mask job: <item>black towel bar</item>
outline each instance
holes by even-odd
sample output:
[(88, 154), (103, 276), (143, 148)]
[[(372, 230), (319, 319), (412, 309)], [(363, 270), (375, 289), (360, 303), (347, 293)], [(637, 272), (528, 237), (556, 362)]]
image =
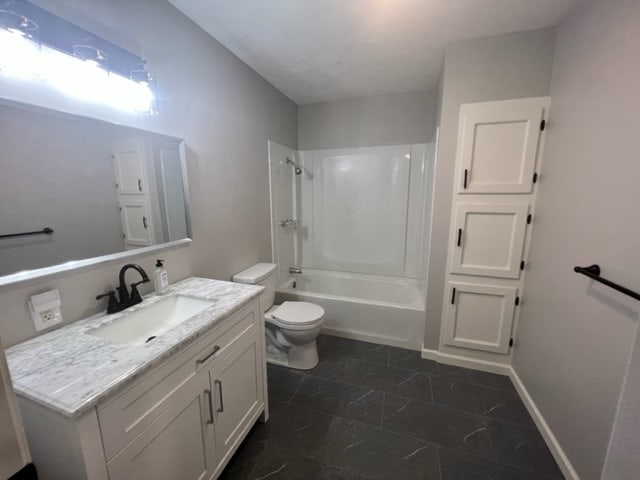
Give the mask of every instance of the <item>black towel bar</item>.
[(640, 293), (635, 292), (627, 288), (617, 284), (600, 276), (601, 270), (599, 265), (595, 264), (587, 267), (574, 266), (574, 272), (582, 274), (594, 280), (604, 284), (616, 290), (637, 300), (640, 300)]
[(25, 232), (21, 233), (10, 234), (0, 235), (0, 239), (5, 238), (10, 238), (24, 236), (41, 234), (45, 234), (48, 235), (54, 233), (53, 229), (47, 227), (43, 229), (38, 231)]

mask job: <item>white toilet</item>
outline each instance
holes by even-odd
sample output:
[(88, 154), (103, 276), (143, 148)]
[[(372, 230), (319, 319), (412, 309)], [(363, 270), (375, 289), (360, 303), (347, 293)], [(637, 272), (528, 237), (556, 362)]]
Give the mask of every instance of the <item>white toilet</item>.
[(287, 301), (280, 305), (274, 305), (275, 293), (277, 281), (276, 265), (269, 263), (258, 263), (234, 275), (232, 280), (239, 283), (260, 285), (266, 287), (260, 302), (266, 324), (267, 362), (303, 370), (311, 369), (318, 364), (318, 356), (316, 344), (316, 340), (322, 328), (325, 313), (323, 308), (318, 305), (306, 302)]

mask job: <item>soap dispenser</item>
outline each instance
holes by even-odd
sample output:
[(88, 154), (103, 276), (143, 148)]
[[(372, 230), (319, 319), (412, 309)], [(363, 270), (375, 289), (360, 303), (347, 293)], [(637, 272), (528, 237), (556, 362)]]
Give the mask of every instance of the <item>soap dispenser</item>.
[(164, 266), (164, 260), (158, 258), (156, 262), (155, 279), (155, 290), (156, 294), (161, 295), (166, 294), (169, 288), (168, 277), (167, 271)]

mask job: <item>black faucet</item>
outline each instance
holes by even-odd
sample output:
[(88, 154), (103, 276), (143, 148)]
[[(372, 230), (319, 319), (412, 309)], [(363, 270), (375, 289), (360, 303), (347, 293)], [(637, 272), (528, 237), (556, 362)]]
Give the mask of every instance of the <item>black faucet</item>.
[[(129, 307), (142, 302), (141, 296), (137, 289), (138, 285), (149, 282), (149, 278), (143, 268), (136, 264), (126, 264), (121, 269), (119, 273), (119, 284), (117, 288), (118, 292), (119, 300), (116, 299), (114, 290), (108, 292), (97, 296), (96, 300), (100, 299), (109, 296), (107, 311), (108, 314), (119, 312)], [(131, 283), (131, 292), (130, 294), (125, 282), (125, 274), (128, 269), (134, 269), (141, 275), (142, 281)]]

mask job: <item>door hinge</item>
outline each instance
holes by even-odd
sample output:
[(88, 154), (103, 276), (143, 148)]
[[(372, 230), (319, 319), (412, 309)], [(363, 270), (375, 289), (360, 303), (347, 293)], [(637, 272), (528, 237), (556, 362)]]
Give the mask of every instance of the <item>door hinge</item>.
[(523, 259), (520, 264), (520, 270), (524, 270), (525, 268), (525, 262)]
[(540, 131), (545, 131), (546, 127), (546, 121), (547, 120), (543, 119), (540, 124)]
[(533, 175), (532, 182), (533, 184), (537, 183), (538, 177), (537, 171), (536, 173), (535, 171)]
[(455, 286), (452, 290), (451, 304), (455, 304), (455, 298), (456, 290)]
[(520, 302), (520, 300), (519, 296), (516, 296), (515, 301), (515, 305), (518, 306)]
[(514, 343), (514, 339), (512, 338), (510, 338), (509, 343), (509, 347), (513, 347)]
[(528, 214), (527, 217), (527, 224), (531, 224), (532, 220), (532, 214)]

